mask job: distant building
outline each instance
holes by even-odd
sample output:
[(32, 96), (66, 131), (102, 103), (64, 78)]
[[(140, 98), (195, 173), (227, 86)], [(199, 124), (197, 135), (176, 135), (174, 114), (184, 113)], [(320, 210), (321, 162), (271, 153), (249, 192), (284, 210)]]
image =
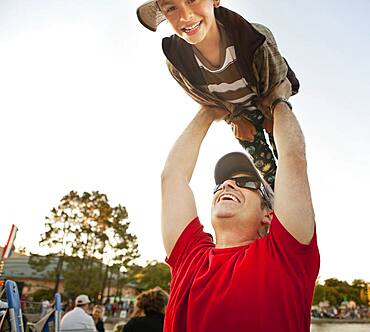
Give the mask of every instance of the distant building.
[[(55, 270), (57, 265), (58, 259), (57, 257), (53, 257), (50, 259), (50, 263), (43, 271), (39, 272), (33, 269), (29, 264), (29, 260), (30, 256), (13, 252), (12, 256), (5, 260), (4, 270), (3, 275), (6, 279), (11, 279), (19, 284), (21, 293), (26, 296), (35, 292), (40, 289), (54, 289), (55, 279), (49, 275)], [(60, 286), (60, 291), (63, 292), (64, 290), (64, 286), (63, 277), (61, 277)], [(4, 248), (0, 247), (0, 256), (2, 253), (3, 249)]]
[[(55, 277), (53, 277), (58, 261), (58, 257), (50, 257), (50, 262), (43, 271), (40, 272), (33, 269), (29, 263), (29, 255), (13, 252), (12, 256), (5, 261), (3, 277), (10, 279), (18, 283), (20, 293), (27, 296), (41, 289), (54, 289), (55, 283)], [(120, 290), (121, 294), (121, 297), (125, 297), (134, 298), (138, 293), (136, 284), (130, 283)], [(117, 288), (107, 286), (104, 291), (103, 298), (105, 301), (108, 297), (113, 300), (117, 292)], [(63, 275), (62, 273), (59, 288), (59, 292), (64, 293), (64, 284)], [(2, 254), (3, 248), (0, 246), (0, 255)]]

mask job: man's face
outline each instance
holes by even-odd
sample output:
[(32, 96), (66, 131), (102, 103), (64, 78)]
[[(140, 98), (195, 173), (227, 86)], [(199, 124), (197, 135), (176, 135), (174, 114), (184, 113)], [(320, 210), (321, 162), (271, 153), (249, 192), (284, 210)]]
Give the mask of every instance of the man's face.
[[(256, 236), (258, 228), (262, 225), (262, 220), (265, 212), (261, 206), (261, 196), (258, 190), (243, 188), (237, 186), (235, 180), (230, 179), (223, 182), (221, 189), (214, 194), (212, 205), (212, 224), (215, 230), (225, 229), (225, 227), (228, 229), (242, 230), (246, 227), (251, 228), (256, 230)], [(234, 178), (248, 175), (244, 173), (240, 173), (232, 177)]]
[(164, 14), (178, 36), (190, 44), (198, 44), (202, 42), (208, 34), (217, 31), (214, 13), (214, 7), (217, 6), (219, 1), (215, 0), (159, 0), (158, 4), (163, 14)]

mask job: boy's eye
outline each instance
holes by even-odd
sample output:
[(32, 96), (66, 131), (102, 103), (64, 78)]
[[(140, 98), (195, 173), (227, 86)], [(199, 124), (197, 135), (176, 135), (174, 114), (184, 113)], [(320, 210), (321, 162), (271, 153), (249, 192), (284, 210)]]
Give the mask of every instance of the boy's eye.
[(169, 13), (174, 11), (175, 9), (176, 11), (176, 6), (171, 6), (166, 8), (166, 13)]

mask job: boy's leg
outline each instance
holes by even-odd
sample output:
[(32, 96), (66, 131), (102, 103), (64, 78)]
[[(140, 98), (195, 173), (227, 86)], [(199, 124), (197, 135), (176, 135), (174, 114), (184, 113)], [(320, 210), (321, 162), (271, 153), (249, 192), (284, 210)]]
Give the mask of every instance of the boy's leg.
[(260, 171), (263, 177), (273, 190), (276, 172), (276, 165), (273, 153), (270, 148), (266, 140), (263, 128), (258, 128), (253, 142), (239, 140), (240, 143), (244, 148), (251, 156), (257, 169)]
[(256, 167), (261, 173), (268, 184), (274, 189), (274, 184), (276, 172), (276, 166), (275, 157), (277, 160), (277, 153), (273, 136), (269, 133), (269, 139), (272, 149), (270, 147), (266, 139), (265, 132), (263, 128), (264, 117), (261, 111), (257, 110), (250, 111), (246, 110), (242, 115), (255, 125), (257, 132), (252, 142), (239, 140), (240, 143), (252, 157)]

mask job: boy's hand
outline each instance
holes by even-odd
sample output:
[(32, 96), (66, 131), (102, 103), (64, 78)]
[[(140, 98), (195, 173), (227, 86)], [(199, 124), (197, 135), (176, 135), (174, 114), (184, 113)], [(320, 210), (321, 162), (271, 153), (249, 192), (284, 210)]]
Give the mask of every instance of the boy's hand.
[(233, 132), (236, 138), (241, 139), (239, 140), (247, 141), (251, 142), (254, 141), (254, 137), (256, 133), (256, 129), (254, 125), (249, 121), (242, 117), (241, 117), (233, 119), (231, 124)]

